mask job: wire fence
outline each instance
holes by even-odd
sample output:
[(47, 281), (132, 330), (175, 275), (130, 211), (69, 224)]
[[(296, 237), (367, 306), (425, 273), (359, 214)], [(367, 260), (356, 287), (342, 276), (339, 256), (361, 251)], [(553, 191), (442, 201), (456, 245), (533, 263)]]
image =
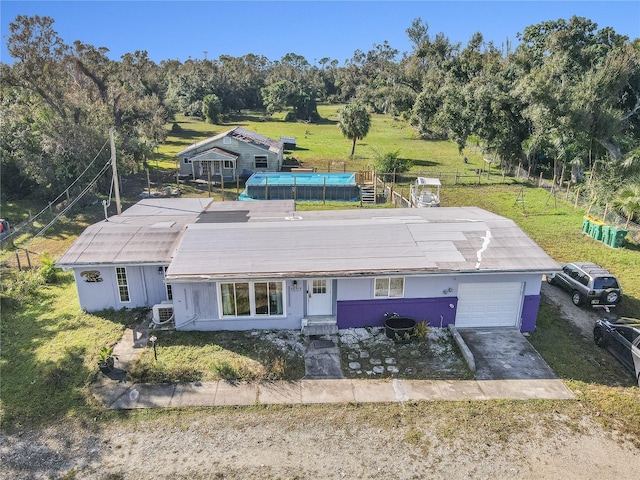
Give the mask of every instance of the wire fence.
[[(439, 178), (442, 185), (499, 184), (506, 183), (513, 178), (544, 189), (555, 197), (572, 204), (574, 208), (582, 210), (585, 216), (589, 216), (600, 221), (604, 224), (628, 231), (628, 236), (636, 243), (640, 243), (640, 225), (620, 215), (612, 208), (595, 204), (584, 194), (582, 189), (571, 187), (571, 182), (545, 179), (542, 175), (536, 176), (519, 165), (504, 169), (494, 167), (486, 162), (484, 167), (473, 172), (456, 170), (455, 172), (430, 172), (424, 175), (433, 178)], [(376, 173), (376, 184), (386, 200), (398, 207), (411, 207), (412, 203), (410, 199), (410, 183), (415, 182), (416, 176), (422, 176), (422, 172), (398, 174), (394, 172), (388, 173)]]
[(544, 189), (558, 198), (568, 202), (572, 203), (575, 209), (579, 209), (584, 211), (584, 215), (601, 221), (603, 224), (612, 226), (629, 231), (628, 236), (636, 243), (640, 243), (640, 225), (620, 215), (608, 205), (603, 206), (596, 204), (584, 194), (581, 188), (572, 188), (570, 182), (565, 182), (562, 178), (558, 181), (546, 179), (541, 176), (537, 177), (532, 177), (528, 171), (519, 166), (514, 169), (516, 178), (524, 179), (540, 188)]

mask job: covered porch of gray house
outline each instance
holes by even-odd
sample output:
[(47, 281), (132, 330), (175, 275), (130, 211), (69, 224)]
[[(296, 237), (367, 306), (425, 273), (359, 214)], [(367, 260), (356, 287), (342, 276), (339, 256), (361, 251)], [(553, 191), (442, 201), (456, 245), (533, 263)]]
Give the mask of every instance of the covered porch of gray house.
[(192, 176), (193, 180), (200, 179), (212, 182), (218, 184), (225, 182), (231, 183), (236, 182), (239, 177), (237, 170), (237, 166), (239, 155), (217, 148), (212, 148), (191, 158)]

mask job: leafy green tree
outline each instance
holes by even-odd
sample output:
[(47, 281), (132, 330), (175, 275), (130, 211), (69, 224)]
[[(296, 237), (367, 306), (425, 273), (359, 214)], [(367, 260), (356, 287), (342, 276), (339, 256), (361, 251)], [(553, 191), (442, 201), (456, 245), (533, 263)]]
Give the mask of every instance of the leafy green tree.
[(400, 150), (382, 153), (374, 152), (375, 164), (376, 171), (382, 173), (403, 173), (409, 171), (412, 165), (411, 159), (401, 158), (400, 155)]
[(354, 102), (346, 105), (338, 112), (338, 126), (342, 135), (352, 141), (351, 157), (352, 159), (355, 151), (356, 141), (365, 138), (368, 133), (371, 126), (371, 118), (369, 113), (366, 108), (358, 102)]
[(263, 102), (268, 114), (284, 110), (290, 106), (294, 110), (287, 116), (287, 120), (297, 120), (314, 122), (320, 119), (317, 109), (317, 99), (324, 96), (324, 84), (317, 68), (312, 68), (304, 57), (293, 53), (288, 53), (280, 61), (273, 64), (266, 79), (266, 86), (261, 90)]
[(214, 124), (219, 123), (220, 115), (222, 112), (222, 102), (217, 96), (213, 94), (209, 94), (204, 97), (202, 104), (202, 113), (207, 122)]
[[(15, 60), (13, 65), (3, 65), (0, 86), (4, 100), (18, 100), (9, 107), (15, 114), (30, 113), (11, 122), (9, 126), (12, 136), (17, 135), (19, 141), (3, 136), (3, 164), (11, 164), (17, 170), (22, 171), (45, 192), (50, 188), (57, 193), (87, 168), (98, 152), (107, 160), (110, 152), (102, 150), (110, 128), (116, 126), (121, 172), (135, 171), (143, 160), (147, 144), (164, 140), (166, 114), (159, 97), (160, 90), (152, 83), (155, 66), (142, 51), (126, 56), (122, 62), (114, 62), (106, 56), (107, 48), (98, 48), (76, 41), (73, 46), (66, 45), (53, 29), (53, 18), (36, 16), (18, 16), (10, 25), (10, 34), (7, 40), (8, 51)], [(104, 163), (100, 161), (91, 166), (97, 172)]]

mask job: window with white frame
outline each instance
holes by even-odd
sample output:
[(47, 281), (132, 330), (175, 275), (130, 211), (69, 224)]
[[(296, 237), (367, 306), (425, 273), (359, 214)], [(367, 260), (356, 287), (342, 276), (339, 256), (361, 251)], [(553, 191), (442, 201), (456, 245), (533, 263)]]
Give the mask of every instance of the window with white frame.
[(232, 139), (230, 137), (226, 136), (223, 139), (223, 144), (228, 145), (232, 143)]
[(374, 297), (379, 298), (396, 298), (404, 296), (404, 277), (382, 277), (375, 279), (374, 293)]
[[(165, 284), (166, 288), (167, 300), (173, 300), (172, 292), (172, 288), (171, 284)], [(166, 274), (168, 267), (164, 266), (166, 267), (163, 267), (163, 275), (166, 276)]]
[(283, 288), (283, 282), (235, 282), (231, 283), (223, 283), (219, 284), (219, 289), (221, 308), (221, 315), (225, 317), (262, 316), (284, 316)]
[(255, 168), (267, 168), (268, 166), (268, 157), (266, 156), (255, 156), (254, 159)]
[(125, 267), (116, 267), (116, 275), (119, 294), (120, 302), (126, 303), (130, 301), (130, 297), (129, 293), (127, 276)]
[(314, 279), (312, 282), (312, 294), (316, 295), (317, 294), (326, 294), (327, 292), (327, 281), (326, 279), (322, 279), (318, 280)]

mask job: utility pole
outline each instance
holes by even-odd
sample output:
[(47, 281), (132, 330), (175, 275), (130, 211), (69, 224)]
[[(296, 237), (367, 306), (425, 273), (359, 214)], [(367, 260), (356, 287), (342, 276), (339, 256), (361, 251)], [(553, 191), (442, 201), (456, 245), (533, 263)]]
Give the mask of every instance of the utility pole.
[(114, 190), (116, 205), (117, 215), (121, 215), (121, 206), (119, 186), (119, 179), (117, 171), (116, 160), (116, 153), (114, 137), (115, 129), (113, 128), (109, 131), (110, 136), (111, 158), (112, 169), (113, 173)]

